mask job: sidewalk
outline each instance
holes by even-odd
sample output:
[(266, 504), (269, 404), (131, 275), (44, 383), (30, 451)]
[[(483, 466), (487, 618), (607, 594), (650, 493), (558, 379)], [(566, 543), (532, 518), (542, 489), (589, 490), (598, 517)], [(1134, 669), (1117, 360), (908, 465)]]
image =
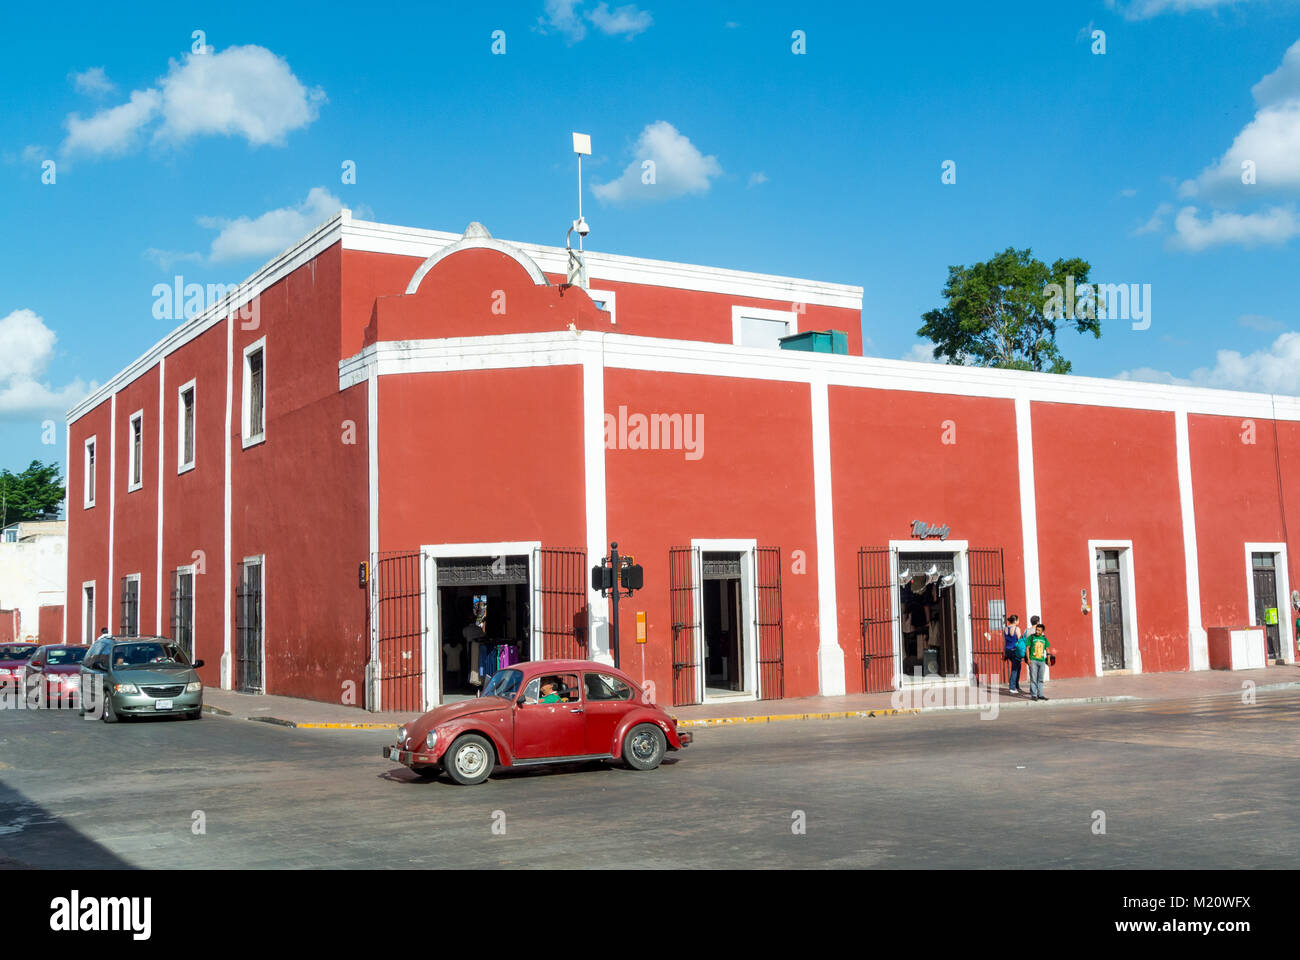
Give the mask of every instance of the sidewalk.
[[(896, 715), (987, 706), (987, 699), (977, 702), (970, 686), (904, 692), (822, 696), (792, 699), (717, 703), (667, 708), (683, 728), (814, 719), (840, 719)], [(1291, 664), (1244, 671), (1206, 671), (1050, 680), (1045, 688), (1050, 700), (1035, 705), (1025, 696), (1009, 696), (1003, 687), (998, 693), (998, 708), (1029, 706), (1040, 709), (1072, 704), (1162, 700), (1221, 695), (1240, 695), (1247, 680), (1256, 685), (1256, 691), (1300, 687), (1300, 665)], [(205, 712), (292, 727), (346, 730), (394, 729), (418, 715), (415, 711), (370, 713), (356, 707), (272, 695), (254, 696), (209, 687), (204, 690)]]

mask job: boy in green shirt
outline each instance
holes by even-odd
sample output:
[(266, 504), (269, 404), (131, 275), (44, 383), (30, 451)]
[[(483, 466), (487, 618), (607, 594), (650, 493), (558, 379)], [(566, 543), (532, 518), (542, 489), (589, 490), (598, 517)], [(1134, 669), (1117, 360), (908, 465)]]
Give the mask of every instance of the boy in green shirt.
[(1031, 700), (1048, 700), (1043, 694), (1044, 677), (1048, 658), (1048, 651), (1051, 645), (1045, 634), (1044, 624), (1040, 621), (1035, 627), (1035, 632), (1026, 639), (1026, 661), (1029, 668)]

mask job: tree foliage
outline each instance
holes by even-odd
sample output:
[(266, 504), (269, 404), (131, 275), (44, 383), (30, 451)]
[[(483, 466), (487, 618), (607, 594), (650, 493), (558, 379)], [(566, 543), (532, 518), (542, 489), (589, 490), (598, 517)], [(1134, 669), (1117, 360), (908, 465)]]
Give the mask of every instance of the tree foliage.
[[(1068, 374), (1072, 366), (1060, 352), (1057, 342), (1058, 324), (1101, 337), (1100, 317), (1104, 315), (1089, 285), (1090, 263), (1079, 258), (1058, 259), (1050, 266), (1032, 257), (1031, 250), (1008, 248), (988, 261), (968, 266), (951, 266), (943, 292), (947, 305), (924, 313), (918, 335), (934, 341), (934, 357), (951, 363)], [(1074, 300), (1074, 290), (1081, 288), (1080, 299)], [(1070, 291), (1063, 299), (1060, 291)]]
[(8, 469), (0, 470), (0, 517), (5, 525), (23, 521), (36, 520), (55, 515), (65, 496), (65, 489), (58, 463), (44, 464), (34, 460), (23, 472), (15, 474)]

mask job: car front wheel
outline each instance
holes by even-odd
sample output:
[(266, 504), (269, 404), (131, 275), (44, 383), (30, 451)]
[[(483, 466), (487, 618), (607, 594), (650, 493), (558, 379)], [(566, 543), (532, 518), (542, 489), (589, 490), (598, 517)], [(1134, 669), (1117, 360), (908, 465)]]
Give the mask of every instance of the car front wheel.
[(659, 766), (665, 756), (667, 745), (665, 735), (659, 727), (653, 724), (646, 723), (634, 727), (624, 740), (623, 759), (634, 770), (650, 770)]
[(105, 723), (117, 723), (119, 718), (114, 709), (112, 703), (111, 696), (106, 692), (104, 692), (100, 718)]
[(493, 747), (487, 739), (477, 734), (466, 734), (455, 741), (448, 750), (443, 762), (447, 772), (456, 783), (463, 785), (473, 785), (485, 781), (493, 770), (495, 759)]

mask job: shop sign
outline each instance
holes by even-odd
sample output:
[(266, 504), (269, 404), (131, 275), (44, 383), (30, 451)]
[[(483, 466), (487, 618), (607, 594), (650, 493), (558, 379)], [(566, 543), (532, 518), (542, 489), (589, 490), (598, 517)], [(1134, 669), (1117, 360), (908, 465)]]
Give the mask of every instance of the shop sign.
[(936, 537), (942, 540), (946, 540), (950, 532), (950, 528), (947, 524), (941, 525), (928, 524), (923, 521), (917, 520), (912, 523), (912, 536), (917, 538), (924, 539)]

